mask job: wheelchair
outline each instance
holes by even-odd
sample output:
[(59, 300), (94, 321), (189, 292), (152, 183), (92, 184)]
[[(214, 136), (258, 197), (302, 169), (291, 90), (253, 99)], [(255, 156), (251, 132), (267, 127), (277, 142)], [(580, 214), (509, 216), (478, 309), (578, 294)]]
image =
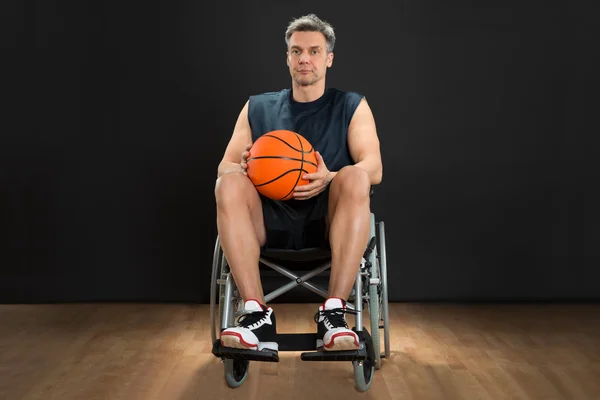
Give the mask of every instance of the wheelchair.
[[(370, 213), (370, 239), (359, 266), (354, 285), (346, 306), (354, 311), (355, 325), (352, 330), (356, 332), (360, 340), (359, 350), (347, 351), (317, 351), (316, 325), (314, 333), (276, 333), (280, 351), (300, 351), (302, 361), (352, 361), (356, 391), (365, 392), (370, 388), (375, 370), (381, 368), (381, 359), (390, 357), (390, 348), (385, 230), (383, 221), (376, 222), (375, 215)], [(220, 333), (225, 329), (235, 325), (235, 319), (242, 314), (243, 304), (217, 236), (214, 252), (210, 293), (210, 312), (212, 343), (212, 354), (224, 362), (224, 375), (227, 385), (233, 389), (242, 385), (248, 374), (250, 361), (265, 362), (279, 362), (279, 352), (267, 349), (259, 351), (236, 349), (223, 347), (220, 343)], [(295, 287), (301, 286), (327, 299), (327, 291), (318, 285), (308, 281), (328, 271), (331, 266), (331, 253), (329, 248), (310, 248), (301, 250), (263, 250), (260, 255), (260, 272), (269, 267), (292, 281), (265, 295), (266, 304)], [(299, 270), (281, 265), (287, 260), (304, 261), (318, 264), (314, 269)], [(368, 308), (370, 317), (369, 330), (363, 326), (363, 305)], [(380, 330), (383, 330), (383, 349), (382, 353)]]

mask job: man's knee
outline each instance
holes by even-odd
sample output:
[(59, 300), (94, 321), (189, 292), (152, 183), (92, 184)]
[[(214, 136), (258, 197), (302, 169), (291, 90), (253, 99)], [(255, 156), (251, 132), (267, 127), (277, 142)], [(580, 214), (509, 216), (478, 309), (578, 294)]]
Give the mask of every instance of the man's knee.
[(346, 166), (339, 171), (332, 182), (332, 190), (339, 191), (340, 195), (346, 198), (351, 198), (357, 200), (364, 199), (368, 200), (371, 186), (368, 174), (363, 170), (354, 166)]
[(229, 173), (224, 175), (223, 175), (216, 180), (215, 187), (215, 198), (218, 205), (237, 204), (240, 202), (245, 202), (251, 198), (252, 194), (252, 190), (255, 190), (248, 177), (240, 173)]

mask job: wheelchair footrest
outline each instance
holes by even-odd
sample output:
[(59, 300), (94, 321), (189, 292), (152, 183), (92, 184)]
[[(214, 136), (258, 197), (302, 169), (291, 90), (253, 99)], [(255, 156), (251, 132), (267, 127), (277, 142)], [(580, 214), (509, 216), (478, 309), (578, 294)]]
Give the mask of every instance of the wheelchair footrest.
[(367, 352), (363, 343), (358, 350), (344, 351), (325, 351), (305, 352), (301, 354), (301, 359), (304, 361), (356, 361), (365, 360), (367, 357)]
[(279, 362), (279, 356), (277, 351), (266, 349), (262, 351), (248, 350), (225, 347), (221, 345), (220, 340), (216, 340), (212, 349), (212, 354), (217, 357), (223, 359), (229, 359), (253, 361), (266, 362)]

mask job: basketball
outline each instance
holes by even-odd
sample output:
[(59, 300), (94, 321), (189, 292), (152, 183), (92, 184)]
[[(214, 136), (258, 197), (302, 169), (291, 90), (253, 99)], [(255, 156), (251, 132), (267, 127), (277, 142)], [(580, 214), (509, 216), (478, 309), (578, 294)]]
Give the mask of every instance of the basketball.
[(277, 200), (287, 200), (291, 199), (296, 186), (308, 184), (308, 180), (301, 179), (304, 174), (317, 172), (317, 162), (312, 145), (300, 134), (287, 130), (276, 130), (267, 133), (258, 138), (251, 147), (247, 161), (247, 174), (259, 193), (269, 198)]

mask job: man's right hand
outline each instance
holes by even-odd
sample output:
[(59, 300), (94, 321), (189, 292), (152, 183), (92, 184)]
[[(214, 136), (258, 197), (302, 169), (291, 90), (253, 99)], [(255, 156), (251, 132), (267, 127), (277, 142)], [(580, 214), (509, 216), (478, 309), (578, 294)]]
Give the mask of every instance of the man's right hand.
[(241, 160), (240, 167), (242, 168), (242, 172), (246, 175), (247, 175), (247, 160), (250, 155), (250, 152), (249, 152), (252, 146), (252, 144), (248, 144), (245, 149), (241, 156)]
[(245, 151), (241, 153), (240, 163), (229, 161), (222, 161), (220, 165), (219, 165), (217, 177), (219, 177), (231, 173), (241, 173), (247, 176), (247, 160), (250, 155), (249, 151), (253, 144), (246, 145)]

